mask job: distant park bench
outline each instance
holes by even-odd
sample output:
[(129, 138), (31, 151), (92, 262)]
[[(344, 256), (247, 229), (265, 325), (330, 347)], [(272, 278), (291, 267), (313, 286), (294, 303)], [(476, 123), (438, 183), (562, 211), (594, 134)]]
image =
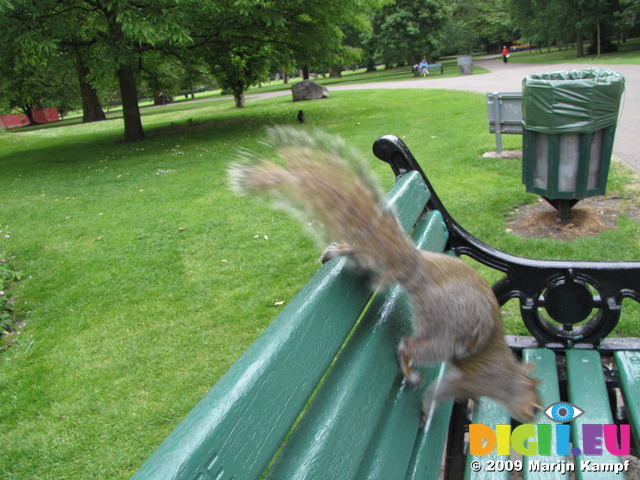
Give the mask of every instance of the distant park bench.
[[(525, 478), (568, 479), (568, 474), (560, 471), (536, 473), (540, 466), (569, 461), (569, 456), (541, 455), (518, 457), (491, 455), (474, 457), (466, 454), (469, 424), (510, 425), (512, 421), (501, 407), (483, 397), (474, 402), (448, 400), (431, 408), (424, 429), (419, 428), (422, 391), (405, 388), (396, 361), (396, 344), (411, 328), (410, 311), (403, 292), (398, 286), (374, 293), (369, 278), (351, 268), (344, 257), (327, 262), (282, 311), (260, 337), (222, 377), (132, 477), (136, 480), (285, 479), (429, 479), (464, 479), (509, 478), (509, 469), (521, 470)], [(473, 238), (449, 216), (412, 154), (397, 137), (384, 136), (374, 144), (374, 154), (390, 164), (397, 178), (387, 197), (403, 227), (420, 248), (468, 256), (505, 274), (493, 287), (500, 304), (518, 297), (523, 320), (533, 337), (507, 337), (516, 355), (535, 364), (534, 375), (542, 380), (540, 391), (543, 406), (566, 400), (586, 412), (571, 423), (572, 446), (583, 447), (583, 424), (632, 424), (636, 449), (640, 430), (640, 344), (637, 339), (607, 337), (619, 320), (623, 297), (640, 301), (640, 262), (575, 262), (532, 260), (503, 253)], [(622, 458), (606, 453), (601, 456), (577, 456), (575, 461), (585, 460), (622, 466)], [(426, 385), (444, 375), (444, 364), (422, 369)], [(542, 412), (536, 421), (539, 426), (554, 424)], [(577, 478), (591, 478), (588, 473), (576, 472)]]
[[(443, 64), (437, 63), (435, 64), (429, 64), (428, 67), (428, 72), (431, 73), (436, 72), (434, 71), (440, 70), (441, 75), (442, 74), (444, 73), (444, 69)], [(421, 73), (418, 69), (413, 69), (414, 77), (418, 77), (422, 74)]]

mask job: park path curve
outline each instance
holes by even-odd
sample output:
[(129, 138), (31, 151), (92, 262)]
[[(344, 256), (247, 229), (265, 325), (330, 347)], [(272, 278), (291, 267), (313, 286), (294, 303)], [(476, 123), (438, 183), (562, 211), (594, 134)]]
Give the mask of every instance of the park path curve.
[[(365, 89), (444, 89), (468, 91), (479, 93), (500, 92), (521, 92), (523, 79), (531, 74), (567, 70), (577, 70), (592, 67), (608, 68), (625, 76), (626, 81), (614, 146), (614, 154), (635, 171), (640, 174), (640, 65), (557, 64), (559, 65), (549, 65), (514, 63), (505, 64), (500, 57), (474, 60), (475, 64), (490, 71), (486, 74), (441, 78), (436, 73), (432, 77), (392, 82), (375, 82), (363, 84), (328, 86), (329, 91)], [(274, 96), (290, 93), (286, 92), (274, 92)]]

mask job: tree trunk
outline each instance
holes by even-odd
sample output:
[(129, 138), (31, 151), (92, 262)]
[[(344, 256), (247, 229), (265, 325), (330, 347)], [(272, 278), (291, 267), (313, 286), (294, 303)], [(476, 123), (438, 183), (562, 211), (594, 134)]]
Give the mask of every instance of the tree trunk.
[(80, 58), (78, 58), (77, 65), (78, 78), (82, 100), (83, 118), (83, 123), (107, 120), (98, 97), (97, 91), (88, 81), (89, 69), (85, 66)]
[(134, 69), (131, 65), (126, 64), (119, 67), (117, 73), (119, 84), (123, 111), (124, 125), (124, 142), (133, 142), (143, 140), (144, 136), (137, 96), (137, 88)]
[(334, 66), (329, 68), (329, 74), (330, 78), (342, 78), (341, 72), (341, 68), (338, 66)]
[(309, 78), (309, 69), (307, 65), (304, 65), (302, 69), (302, 72), (303, 80), (308, 80)]
[(29, 125), (38, 125), (41, 123), (35, 120), (34, 121), (33, 112), (33, 105), (23, 105), (21, 109), (27, 117), (29, 121)]
[(244, 106), (245, 97), (244, 95), (244, 91), (234, 91), (233, 94), (235, 102), (235, 106), (238, 108), (243, 108)]
[(585, 56), (584, 53), (584, 41), (582, 29), (578, 28), (576, 35), (576, 58), (582, 58)]

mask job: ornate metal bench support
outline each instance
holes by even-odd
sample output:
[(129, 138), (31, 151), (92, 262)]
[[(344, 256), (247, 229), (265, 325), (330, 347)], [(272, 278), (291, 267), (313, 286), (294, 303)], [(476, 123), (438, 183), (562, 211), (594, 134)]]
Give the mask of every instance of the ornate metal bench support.
[(615, 327), (620, 317), (622, 300), (628, 297), (640, 303), (640, 261), (599, 262), (538, 260), (514, 256), (496, 249), (480, 241), (465, 230), (450, 216), (438, 197), (425, 174), (405, 144), (397, 136), (387, 135), (374, 142), (373, 152), (380, 159), (390, 164), (396, 176), (412, 171), (419, 171), (432, 194), (427, 207), (441, 212), (450, 233), (448, 247), (458, 255), (466, 255), (492, 268), (504, 273), (505, 277), (492, 286), (501, 305), (513, 298), (519, 298), (522, 318), (531, 333), (541, 345), (554, 348), (561, 348), (584, 344), (585, 347), (598, 347), (600, 343)]

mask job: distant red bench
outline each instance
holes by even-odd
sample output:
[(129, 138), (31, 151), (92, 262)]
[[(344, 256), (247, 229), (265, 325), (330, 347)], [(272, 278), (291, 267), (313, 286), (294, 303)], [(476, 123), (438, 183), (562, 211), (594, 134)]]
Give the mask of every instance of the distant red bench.
[[(26, 114), (9, 114), (7, 115), (0, 116), (0, 122), (2, 125), (5, 130), (27, 126), (31, 123)], [(50, 108), (34, 111), (33, 112), (33, 117), (36, 122), (41, 123), (49, 123), (56, 122), (60, 120), (58, 112), (56, 108)]]

